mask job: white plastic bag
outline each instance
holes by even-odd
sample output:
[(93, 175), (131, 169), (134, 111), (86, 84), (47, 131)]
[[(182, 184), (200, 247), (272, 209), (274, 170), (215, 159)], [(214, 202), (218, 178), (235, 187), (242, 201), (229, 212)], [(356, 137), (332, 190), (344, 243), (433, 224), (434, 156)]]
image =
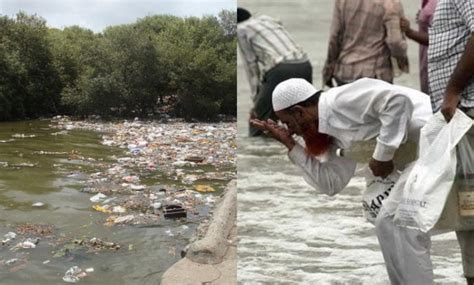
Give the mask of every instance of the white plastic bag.
[(473, 125), (473, 120), (458, 109), (448, 125), (440, 112), (436, 113), (427, 123), (422, 129), (420, 133), (420, 147), (419, 158), (415, 163), (406, 181), (397, 207), (395, 211), (394, 223), (398, 225), (415, 228), (425, 232), (430, 231), (438, 221), (443, 210), (444, 206), (453, 184), (456, 173), (456, 146), (462, 138)]
[(388, 197), (400, 175), (399, 171), (395, 170), (388, 176), (384, 178), (374, 176), (372, 172), (368, 166), (362, 171), (366, 181), (366, 189), (362, 196), (363, 214), (370, 223), (375, 224), (375, 220), (381, 208), (382, 208), (383, 202)]
[(384, 201), (383, 206), (387, 215), (394, 215), (397, 208), (402, 198), (403, 194), (403, 190), (408, 179), (408, 177), (413, 168), (415, 164), (415, 162), (409, 163), (411, 164), (406, 165), (405, 169), (401, 172), (399, 177), (392, 189), (391, 192), (390, 196)]
[(455, 179), (453, 188), (448, 197), (441, 217), (434, 228), (437, 230), (454, 230), (459, 231), (474, 230), (474, 130), (472, 130), (462, 138), (457, 147), (457, 158), (458, 162), (457, 167), (457, 174)]

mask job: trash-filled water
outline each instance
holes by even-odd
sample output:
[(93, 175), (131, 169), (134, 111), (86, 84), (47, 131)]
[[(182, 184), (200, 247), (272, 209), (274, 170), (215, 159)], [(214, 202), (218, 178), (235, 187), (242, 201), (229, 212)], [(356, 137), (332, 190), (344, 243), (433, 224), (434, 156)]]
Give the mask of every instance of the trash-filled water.
[(157, 284), (165, 270), (181, 258), (181, 250), (194, 239), (198, 225), (208, 219), (215, 200), (227, 183), (235, 177), (235, 123), (189, 124), (176, 120), (165, 123), (132, 121), (128, 122), (102, 123), (98, 121), (72, 121), (67, 118), (59, 117), (52, 120), (40, 120), (0, 124), (0, 284), (63, 284), (67, 283), (102, 284)]
[[(247, 138), (247, 120), (250, 107), (249, 89), (242, 63), (239, 58), (238, 67), (238, 185), (239, 189), (238, 228), (239, 243), (238, 248), (238, 282), (242, 284), (389, 284), (382, 257), (373, 227), (362, 215), (361, 196), (366, 183), (360, 175), (353, 178), (347, 188), (333, 198), (320, 193), (306, 184), (297, 168), (291, 164), (282, 145), (269, 139)], [(268, 0), (239, 0), (237, 5), (247, 8), (252, 12), (258, 12), (279, 18), (296, 40), (308, 53), (313, 66), (313, 82), (320, 89), (322, 84), (321, 72), (326, 55), (333, 1), (325, 0), (272, 1)], [(464, 284), (460, 252), (454, 232), (433, 237), (432, 254), (436, 284)], [(418, 46), (409, 41), (410, 73), (395, 80), (397, 84), (418, 88)], [(415, 26), (414, 19), (421, 1), (402, 0), (406, 14)]]

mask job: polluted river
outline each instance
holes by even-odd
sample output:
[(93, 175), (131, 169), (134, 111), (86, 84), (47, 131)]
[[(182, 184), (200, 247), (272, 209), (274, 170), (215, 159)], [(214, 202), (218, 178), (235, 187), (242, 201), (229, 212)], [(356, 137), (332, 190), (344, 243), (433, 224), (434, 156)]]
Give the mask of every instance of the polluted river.
[[(363, 216), (361, 199), (365, 184), (363, 177), (357, 175), (342, 192), (333, 197), (320, 194), (305, 183), (300, 172), (288, 159), (286, 149), (274, 140), (247, 137), (247, 121), (251, 104), (249, 87), (240, 57), (238, 67), (238, 184), (239, 188), (238, 203), (238, 231), (239, 235), (238, 256), (238, 284), (390, 284), (373, 227)], [(313, 68), (313, 84), (321, 89), (321, 73), (326, 55), (333, 4), (333, 0), (267, 1), (240, 0), (238, 5), (256, 13), (266, 14), (280, 19), (293, 37), (309, 55)], [(465, 284), (462, 268), (460, 250), (453, 232), (433, 237), (432, 256), (436, 284)], [(418, 89), (418, 46), (409, 41), (410, 74), (395, 79), (395, 83)], [(421, 1), (403, 0), (403, 5), (412, 25), (416, 25), (415, 16)], [(358, 154), (365, 157), (372, 154), (368, 152)]]
[(181, 258), (182, 249), (195, 238), (201, 223), (209, 219), (216, 200), (228, 182), (236, 176), (236, 130), (235, 123), (191, 124), (175, 120), (164, 123), (133, 121), (125, 121), (104, 123), (99, 121), (73, 121), (68, 118), (57, 117), (51, 120), (41, 120), (7, 123), (0, 123), (0, 284), (65, 284), (69, 282), (88, 284), (158, 284), (164, 271)]

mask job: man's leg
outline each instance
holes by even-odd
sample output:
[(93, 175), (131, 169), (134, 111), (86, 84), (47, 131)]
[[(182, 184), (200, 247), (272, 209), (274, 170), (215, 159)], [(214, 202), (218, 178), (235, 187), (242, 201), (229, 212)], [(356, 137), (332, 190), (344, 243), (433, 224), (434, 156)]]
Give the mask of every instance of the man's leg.
[(431, 240), (429, 235), (418, 230), (396, 226), (393, 222), (393, 215), (386, 214), (383, 207), (376, 220), (376, 233), (384, 258), (387, 270), (390, 280), (393, 285), (429, 285), (433, 283), (433, 276), (432, 265), (430, 255)]
[(457, 231), (456, 233), (459, 244), (461, 249), (462, 259), (464, 274), (469, 285), (474, 285), (474, 231)]
[(401, 256), (399, 256), (399, 252), (396, 243), (397, 238), (395, 232), (397, 230), (395, 225), (393, 223), (393, 216), (390, 216), (384, 212), (383, 207), (377, 217), (375, 224), (376, 229), (376, 233), (381, 249), (385, 262), (386, 269), (390, 280), (391, 284), (396, 285), (403, 283), (403, 273), (401, 264)]
[[(463, 268), (464, 274), (469, 285), (474, 285), (474, 229), (469, 231), (457, 231), (456, 233), (458, 241), (460, 246), (462, 257)], [(469, 141), (472, 149), (474, 146), (474, 127), (469, 130), (466, 136)], [(474, 118), (474, 109), (470, 108), (472, 109), (463, 110), (469, 117)], [(467, 159), (458, 153), (458, 163), (459, 162), (463, 159)], [(459, 163), (458, 164), (458, 167), (460, 167)]]

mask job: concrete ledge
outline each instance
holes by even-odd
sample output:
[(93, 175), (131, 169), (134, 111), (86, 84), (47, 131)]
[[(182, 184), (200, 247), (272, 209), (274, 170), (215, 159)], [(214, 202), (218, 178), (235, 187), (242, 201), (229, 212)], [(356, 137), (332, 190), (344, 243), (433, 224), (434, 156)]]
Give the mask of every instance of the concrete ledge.
[(209, 264), (214, 264), (222, 262), (224, 255), (227, 250), (228, 243), (227, 239), (236, 221), (237, 203), (237, 193), (236, 180), (230, 182), (226, 188), (224, 196), (214, 212), (213, 217), (205, 237), (203, 239), (191, 244), (186, 254), (186, 257), (195, 262)]
[(237, 189), (236, 181), (234, 180), (227, 185), (223, 197), (216, 207), (208, 229), (204, 238), (191, 244), (188, 249), (185, 257), (176, 263), (165, 272), (162, 278), (161, 285), (175, 284), (236, 284), (236, 263), (237, 255), (235, 243), (228, 240), (235, 240), (237, 235), (236, 223), (237, 211)]

